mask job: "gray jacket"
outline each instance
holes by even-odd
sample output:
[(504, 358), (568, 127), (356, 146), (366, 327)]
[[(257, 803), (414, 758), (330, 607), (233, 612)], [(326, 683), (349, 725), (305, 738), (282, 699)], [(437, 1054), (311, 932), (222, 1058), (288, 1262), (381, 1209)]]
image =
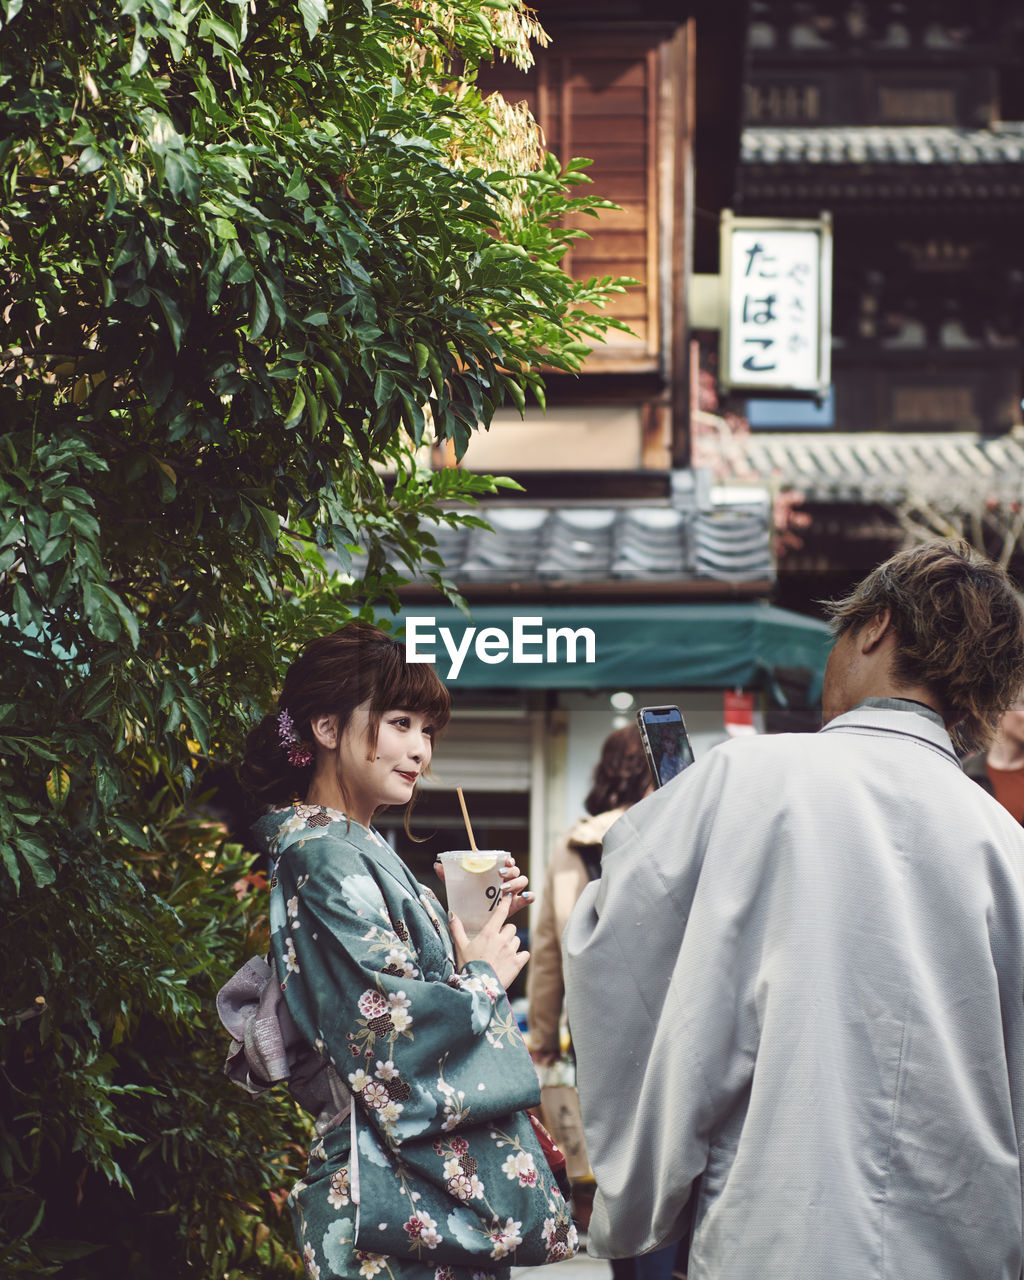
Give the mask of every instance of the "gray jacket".
[(590, 1230), (590, 1249), (601, 1256), (628, 1256), (676, 1239), (684, 1232), (690, 1186), (701, 1176), (688, 1280), (1018, 1280), (1022, 1272), (1022, 1140), (1024, 1136), (1024, 832), (1000, 806), (963, 775), (947, 734), (931, 716), (864, 705), (832, 721), (820, 734), (739, 739), (716, 748), (677, 779), (628, 811), (606, 836), (602, 879), (585, 889), (565, 934), (566, 985), (587, 1143), (599, 1190)]

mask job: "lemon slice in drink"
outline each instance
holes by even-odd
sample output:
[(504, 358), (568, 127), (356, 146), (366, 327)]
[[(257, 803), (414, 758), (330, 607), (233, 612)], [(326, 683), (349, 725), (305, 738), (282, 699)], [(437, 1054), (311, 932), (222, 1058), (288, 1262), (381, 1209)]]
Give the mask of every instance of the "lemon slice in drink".
[(463, 856), (460, 860), (460, 864), (465, 871), (480, 873), (493, 869), (497, 861), (496, 855), (483, 853), (470, 853)]

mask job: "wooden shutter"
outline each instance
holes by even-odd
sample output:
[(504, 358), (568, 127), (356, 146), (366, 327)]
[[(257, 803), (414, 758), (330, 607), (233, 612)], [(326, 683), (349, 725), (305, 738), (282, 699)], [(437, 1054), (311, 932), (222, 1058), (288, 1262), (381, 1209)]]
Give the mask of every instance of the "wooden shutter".
[(659, 220), (660, 184), (671, 180), (665, 162), (666, 139), (659, 128), (659, 106), (665, 86), (666, 32), (627, 30), (553, 31), (551, 47), (537, 52), (536, 65), (525, 74), (503, 64), (481, 70), (480, 85), (485, 92), (498, 91), (510, 101), (525, 99), (542, 128), (548, 148), (564, 161), (582, 155), (594, 160), (587, 172), (593, 183), (578, 190), (611, 199), (622, 208), (574, 221), (592, 238), (578, 241), (563, 262), (576, 280), (610, 275), (633, 276), (639, 284), (611, 300), (606, 310), (629, 323), (634, 335), (612, 332), (587, 362), (588, 370), (631, 371), (654, 370), (662, 366), (664, 281), (672, 278), (667, 228)]

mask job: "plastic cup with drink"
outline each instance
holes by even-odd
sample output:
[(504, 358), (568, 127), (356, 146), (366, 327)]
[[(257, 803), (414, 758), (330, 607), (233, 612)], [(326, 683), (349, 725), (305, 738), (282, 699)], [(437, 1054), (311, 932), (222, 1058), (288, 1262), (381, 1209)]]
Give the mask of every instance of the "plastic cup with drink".
[(483, 928), (500, 901), (504, 883), (500, 869), (506, 865), (509, 855), (507, 851), (471, 849), (442, 852), (439, 857), (444, 869), (444, 881), (449, 909), (462, 921), (468, 935), (472, 937)]
[(470, 848), (466, 850), (445, 851), (438, 856), (444, 870), (444, 880), (449, 910), (460, 919), (467, 933), (471, 937), (480, 932), (501, 900), (504, 883), (501, 871), (509, 859), (509, 852), (502, 850), (482, 850), (477, 847), (462, 788), (456, 789), (464, 820)]

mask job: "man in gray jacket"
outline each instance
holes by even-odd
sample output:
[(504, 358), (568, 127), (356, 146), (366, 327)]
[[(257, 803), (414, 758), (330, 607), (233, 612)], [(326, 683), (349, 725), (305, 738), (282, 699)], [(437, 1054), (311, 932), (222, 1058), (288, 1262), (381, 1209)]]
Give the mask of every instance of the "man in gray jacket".
[(600, 1190), (590, 1226), (590, 1252), (615, 1258), (679, 1240), (694, 1213), (689, 1280), (1021, 1280), (1024, 1255), (1024, 831), (1001, 806), (963, 775), (954, 747), (982, 746), (1024, 682), (1024, 616), (1007, 576), (964, 546), (941, 543), (901, 553), (874, 571), (850, 596), (830, 607), (836, 641), (826, 670), (821, 733), (738, 739), (723, 745), (622, 817), (605, 838), (602, 879), (585, 889), (565, 932), (566, 987), (588, 1150)]

